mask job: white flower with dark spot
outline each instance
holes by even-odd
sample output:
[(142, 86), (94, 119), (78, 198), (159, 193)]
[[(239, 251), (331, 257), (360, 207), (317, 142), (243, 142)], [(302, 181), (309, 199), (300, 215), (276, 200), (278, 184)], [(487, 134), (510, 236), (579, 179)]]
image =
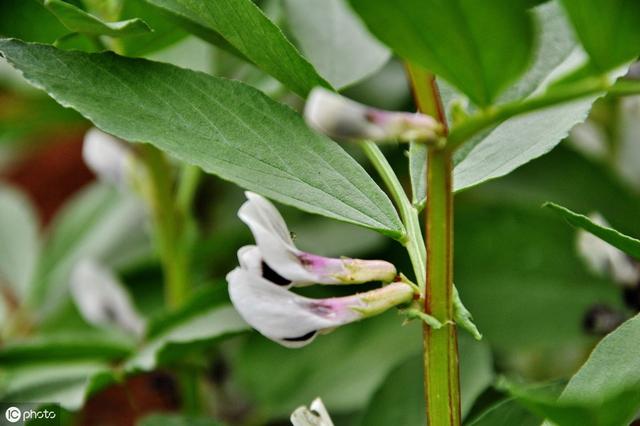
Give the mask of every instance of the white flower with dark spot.
[(315, 284), (356, 284), (374, 281), (391, 282), (396, 276), (396, 267), (389, 262), (378, 260), (366, 260), (346, 258), (329, 258), (301, 251), (294, 245), (285, 222), (276, 208), (266, 198), (251, 192), (245, 192), (248, 199), (239, 209), (238, 216), (251, 230), (258, 246), (249, 246), (241, 248), (238, 254), (241, 262), (260, 272), (266, 278), (277, 284), (287, 286), (301, 286)]
[(145, 328), (145, 321), (136, 310), (128, 293), (110, 270), (91, 259), (82, 259), (73, 268), (70, 279), (70, 289), (73, 300), (78, 309), (87, 322), (100, 327), (116, 326), (137, 336), (141, 336)]

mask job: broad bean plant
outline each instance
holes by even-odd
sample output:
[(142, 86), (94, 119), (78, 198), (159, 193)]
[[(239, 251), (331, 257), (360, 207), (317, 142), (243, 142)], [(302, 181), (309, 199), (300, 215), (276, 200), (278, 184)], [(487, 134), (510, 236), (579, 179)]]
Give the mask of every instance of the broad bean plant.
[[(0, 7), (0, 140), (9, 165), (31, 154), (26, 140), (49, 140), (55, 129), (82, 134), (81, 161), (97, 179), (67, 200), (51, 222), (42, 225), (32, 201), (9, 177), (0, 189), (0, 394), (3, 407), (53, 409), (60, 424), (223, 425), (552, 425), (623, 426), (635, 421), (640, 408), (640, 250), (640, 221), (640, 75), (634, 62), (640, 53), (640, 2), (629, 0), (146, 0), (5, 0)], [(151, 404), (140, 389), (148, 384), (163, 402)], [(51, 192), (63, 182), (53, 179), (37, 185)], [(124, 411), (107, 413), (116, 400)]]

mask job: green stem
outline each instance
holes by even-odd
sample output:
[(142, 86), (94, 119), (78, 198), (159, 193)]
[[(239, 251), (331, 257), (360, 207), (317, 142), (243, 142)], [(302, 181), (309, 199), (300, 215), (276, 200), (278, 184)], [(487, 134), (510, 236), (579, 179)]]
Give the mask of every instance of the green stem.
[(640, 94), (640, 81), (630, 80), (620, 80), (613, 84), (605, 76), (604, 77), (590, 78), (560, 87), (553, 88), (542, 94), (520, 101), (511, 102), (484, 110), (470, 118), (459, 126), (455, 127), (450, 133), (447, 144), (448, 149), (454, 150), (479, 132), (487, 128), (498, 124), (512, 117), (566, 102), (601, 93), (606, 93), (616, 96), (623, 96)]
[(188, 293), (188, 277), (187, 252), (181, 243), (183, 223), (174, 205), (171, 176), (172, 172), (170, 165), (162, 152), (150, 145), (141, 146), (142, 158), (147, 167), (148, 175), (148, 180), (145, 191), (153, 220), (156, 241), (165, 277), (165, 300), (168, 307), (177, 309), (185, 300)]
[(461, 416), (460, 411), (460, 399), (457, 336), (453, 312), (453, 207), (452, 180), (452, 157), (450, 151), (430, 149), (428, 154), (426, 228), (427, 258), (427, 278), (425, 304), (425, 313), (434, 317), (445, 325), (437, 330), (430, 327), (424, 327), (424, 339), (425, 385), (429, 425), (459, 425)]
[(408, 198), (403, 188), (391, 166), (377, 145), (370, 141), (365, 141), (361, 144), (363, 150), (382, 179), (397, 207), (402, 221), (406, 230), (399, 240), (407, 250), (413, 266), (419, 288), (423, 293), (425, 287), (424, 272), (426, 267), (425, 263), (426, 253), (417, 211)]
[[(427, 419), (430, 426), (442, 425), (459, 426), (461, 422), (457, 335), (454, 323), (453, 301), (454, 297), (453, 278), (453, 232), (452, 151), (432, 146), (428, 150), (427, 165), (427, 207), (425, 212), (427, 253), (426, 262), (425, 313), (437, 319), (444, 326), (436, 329), (425, 324), (423, 328), (424, 348), (424, 376)], [(419, 110), (436, 118), (447, 128), (447, 121), (441, 102), (438, 88), (433, 74), (426, 70), (409, 64), (408, 70), (416, 101)]]
[(176, 206), (178, 211), (185, 217), (190, 216), (194, 199), (196, 194), (197, 188), (202, 175), (202, 170), (198, 167), (193, 165), (183, 164), (176, 197)]

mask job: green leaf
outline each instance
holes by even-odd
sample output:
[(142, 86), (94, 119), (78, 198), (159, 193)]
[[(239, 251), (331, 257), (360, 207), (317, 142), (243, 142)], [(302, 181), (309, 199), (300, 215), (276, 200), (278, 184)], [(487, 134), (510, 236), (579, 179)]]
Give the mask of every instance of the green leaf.
[(559, 148), (549, 155), (526, 166), (504, 179), (490, 183), (467, 194), (458, 194), (456, 201), (456, 284), (466, 305), (473, 314), (476, 323), (494, 349), (525, 359), (523, 353), (535, 352), (534, 358), (523, 362), (532, 374), (549, 374), (551, 368), (566, 374), (566, 369), (573, 369), (575, 360), (563, 366), (561, 360), (536, 365), (535, 360), (562, 353), (562, 348), (585, 348), (592, 340), (582, 328), (583, 317), (594, 304), (606, 304), (613, 307), (621, 306), (620, 292), (610, 281), (589, 274), (575, 249), (575, 231), (539, 207), (545, 200), (552, 199), (580, 208), (593, 208), (631, 229), (637, 228), (640, 209), (635, 197), (618, 184), (608, 173), (563, 148)]
[(634, 59), (640, 54), (640, 3), (634, 0), (561, 0), (567, 12), (575, 30), (584, 48), (590, 57), (592, 66), (599, 72), (607, 71), (617, 66)]
[(56, 18), (43, 7), (42, 3), (34, 0), (4, 0), (0, 2), (0, 36), (7, 37), (15, 37), (23, 40), (46, 43), (52, 43), (69, 32)]
[(249, 330), (248, 326), (230, 305), (218, 305), (213, 308), (195, 315), (188, 317), (157, 334), (148, 342), (124, 365), (127, 372), (149, 371), (183, 357), (188, 353), (210, 347), (216, 342), (222, 339)]
[(39, 227), (37, 215), (28, 199), (17, 191), (8, 187), (0, 186), (0, 287), (7, 285), (20, 300), (28, 293), (40, 252)]
[(122, 359), (130, 354), (133, 349), (130, 344), (121, 340), (101, 338), (84, 335), (69, 335), (56, 337), (38, 338), (22, 342), (15, 342), (5, 345), (0, 350), (0, 364), (4, 367), (26, 365), (43, 362), (74, 360), (115, 360)]
[(602, 425), (614, 425), (627, 424), (640, 408), (640, 347), (637, 343), (640, 339), (640, 314), (626, 322), (604, 338), (596, 347), (589, 358), (576, 374), (570, 380), (558, 400), (562, 403), (587, 403), (596, 408), (606, 400), (610, 404), (609, 409), (602, 412)]
[[(341, 328), (328, 335), (320, 337), (312, 344), (294, 351), (283, 347), (257, 334), (245, 342), (240, 352), (230, 360), (242, 386), (259, 405), (264, 415), (270, 418), (288, 417), (296, 406), (309, 404), (315, 397), (321, 397), (331, 415), (352, 411), (364, 407), (374, 392), (381, 384), (388, 373), (398, 364), (421, 351), (421, 331), (418, 322), (400, 328), (401, 318), (394, 312)], [(274, 374), (274, 366), (284, 366)]]
[(132, 196), (123, 194), (114, 188), (97, 184), (89, 187), (74, 197), (56, 217), (51, 226), (50, 233), (43, 250), (30, 296), (30, 303), (39, 307), (38, 314), (44, 318), (56, 311), (67, 298), (68, 278), (75, 263), (83, 257), (95, 257), (111, 265), (119, 258), (125, 258), (138, 250), (141, 245), (145, 246), (149, 244), (145, 231), (141, 225), (144, 219), (144, 211), (139, 201)]
[(299, 95), (304, 96), (315, 86), (331, 87), (300, 54), (275, 24), (271, 22), (251, 0), (147, 0), (147, 1), (219, 34), (233, 47), (262, 70), (274, 77)]
[(510, 398), (499, 402), (489, 408), (466, 426), (511, 426), (515, 425), (522, 426), (539, 426), (543, 419), (531, 413), (523, 407), (513, 398)]
[(49, 403), (57, 403), (68, 410), (76, 410), (82, 407), (89, 396), (117, 380), (108, 365), (100, 362), (92, 361), (70, 362), (43, 363), (22, 366), (2, 371), (0, 375), (0, 400), (7, 401), (45, 401)]
[(113, 37), (121, 37), (148, 33), (152, 31), (146, 23), (140, 19), (132, 19), (115, 22), (105, 22), (95, 16), (90, 14), (71, 4), (61, 0), (45, 0), (44, 3), (46, 8), (50, 10), (60, 21), (65, 27), (74, 32), (93, 35), (105, 35)]
[(359, 19), (353, 13), (345, 3), (345, 0), (326, 0), (319, 2), (315, 0), (285, 0), (288, 26), (304, 53), (320, 73), (336, 88), (343, 88), (365, 78), (381, 68), (388, 60), (390, 56), (389, 50), (370, 35)]
[(301, 117), (289, 108), (272, 100), (260, 92), (239, 82), (213, 77), (205, 74), (145, 60), (120, 57), (109, 53), (95, 54), (61, 51), (52, 47), (5, 40), (0, 42), (0, 50), (16, 68), (20, 69), (31, 83), (46, 90), (61, 104), (75, 108), (105, 131), (132, 142), (148, 142), (184, 161), (283, 203), (314, 213), (371, 228), (394, 237), (401, 235), (402, 226), (390, 200), (358, 163), (333, 141), (309, 130)]
[[(455, 161), (456, 165), (454, 181), (455, 189), (460, 190), (509, 173), (518, 167), (549, 151), (563, 139), (574, 125), (585, 120), (594, 98), (565, 105), (509, 120), (467, 142), (456, 153)], [(538, 28), (536, 39), (533, 64), (524, 75), (500, 96), (499, 101), (506, 102), (521, 99), (545, 88), (549, 80), (561, 73), (565, 69), (575, 65), (579, 59), (575, 52), (576, 44), (569, 26), (557, 2), (549, 2), (533, 10), (533, 15)], [(411, 164), (415, 165), (411, 174), (414, 193), (414, 202), (424, 203), (426, 191), (423, 181), (426, 181), (426, 150), (417, 146), (410, 151)], [(440, 84), (444, 105), (448, 106), (461, 95), (446, 85)]]
[(568, 209), (559, 205), (552, 203), (545, 203), (545, 206), (551, 209), (562, 217), (573, 226), (583, 229), (589, 232), (631, 256), (640, 259), (640, 240), (630, 237), (619, 232), (612, 228), (600, 225), (592, 221), (589, 217), (575, 213)]
[[(423, 356), (416, 356), (406, 361), (390, 372), (369, 403), (361, 423), (362, 426), (402, 425), (415, 425), (426, 424), (426, 417), (424, 407)], [(492, 362), (490, 350), (486, 344), (472, 341), (468, 338), (461, 338), (459, 343), (462, 416), (468, 413), (477, 397), (489, 386), (493, 379)]]
[(145, 417), (137, 423), (137, 426), (223, 426), (223, 424), (209, 418), (178, 415), (174, 414), (156, 414)]
[(533, 22), (526, 10), (523, 2), (511, 0), (496, 0), (482, 3), (472, 0), (404, 0), (394, 2), (393, 7), (383, 0), (351, 0), (352, 5), (374, 34), (401, 56), (434, 72), (461, 90), (476, 104), (482, 106), (490, 105), (507, 84), (520, 75), (528, 64), (534, 41)]
[[(532, 390), (509, 384), (507, 388), (520, 404), (533, 412), (550, 420), (553, 425), (572, 426), (621, 426), (628, 425), (640, 407), (640, 394), (637, 387), (611, 395), (604, 395), (597, 403), (585, 401), (578, 401), (568, 402), (559, 400), (536, 390)], [(544, 425), (551, 426), (547, 421)]]

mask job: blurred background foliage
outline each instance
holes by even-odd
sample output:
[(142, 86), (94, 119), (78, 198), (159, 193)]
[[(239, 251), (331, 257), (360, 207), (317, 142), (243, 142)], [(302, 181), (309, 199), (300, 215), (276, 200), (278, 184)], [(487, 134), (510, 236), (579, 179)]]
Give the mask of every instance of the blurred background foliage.
[[(62, 403), (65, 422), (85, 424), (133, 424), (152, 412), (179, 412), (184, 392), (172, 372), (175, 365), (192, 367), (205, 398), (189, 415), (212, 413), (221, 423), (193, 417), (157, 416), (141, 420), (142, 425), (224, 424), (235, 425), (284, 424), (293, 408), (322, 396), (337, 425), (423, 424), (419, 329), (416, 323), (399, 328), (402, 318), (394, 313), (341, 329), (300, 350), (287, 350), (240, 326), (232, 335), (215, 335), (206, 319), (225, 320), (220, 309), (227, 304), (224, 275), (236, 265), (236, 249), (252, 239), (235, 215), (243, 199), (242, 190), (210, 175), (202, 181), (196, 198), (199, 234), (191, 275), (197, 290), (181, 312), (164, 312), (159, 261), (150, 243), (143, 207), (135, 197), (96, 181), (80, 158), (82, 136), (91, 123), (29, 86), (4, 61), (0, 64), (0, 270), (23, 288), (11, 292), (2, 281), (4, 298), (0, 298), (0, 393), (3, 401), (27, 400)], [(463, 410), (469, 425), (537, 424), (541, 421), (492, 384), (500, 376), (545, 383), (563, 382), (574, 373), (607, 330), (592, 330), (592, 316), (606, 311), (627, 318), (635, 312), (610, 277), (593, 275), (576, 250), (576, 231), (541, 205), (551, 200), (579, 212), (601, 212), (614, 227), (630, 235), (640, 235), (640, 135), (640, 98), (598, 100), (587, 123), (578, 126), (558, 148), (506, 176), (456, 195), (455, 282), (485, 338), (478, 344), (461, 335)], [(333, 8), (318, 7), (314, 1), (264, 1), (257, 2), (269, 17), (279, 24), (319, 71), (351, 98), (386, 109), (414, 109), (402, 64), (363, 30), (341, 0), (331, 0)], [(141, 56), (244, 81), (298, 108), (302, 100), (265, 73), (230, 53), (228, 46), (216, 47), (198, 24), (151, 5), (172, 2), (135, 0), (67, 1), (107, 21), (141, 18), (154, 32), (107, 40), (128, 56)], [(153, 332), (143, 344), (116, 330), (97, 329), (86, 323), (68, 297), (67, 284), (70, 268), (80, 256), (95, 255), (115, 270), (130, 290), (139, 309), (151, 321)], [(343, 255), (390, 259), (404, 272), (412, 270), (402, 247), (370, 231), (285, 208), (281, 209), (301, 249), (328, 255)], [(0, 35), (90, 51), (98, 50), (94, 36), (76, 34), (37, 0), (3, 0), (0, 4)], [(342, 35), (307, 30), (315, 25), (322, 29), (322, 13), (339, 14), (352, 36), (372, 45), (373, 53), (364, 65), (340, 45)], [(410, 187), (404, 147), (392, 145), (384, 148), (406, 187)], [(311, 289), (313, 295), (349, 293), (350, 289)], [(326, 59), (326, 49), (341, 50), (342, 57)], [(348, 145), (346, 149), (361, 161), (361, 153)], [(331, 63), (351, 60), (345, 68)], [(28, 292), (33, 299), (19, 303)]]

